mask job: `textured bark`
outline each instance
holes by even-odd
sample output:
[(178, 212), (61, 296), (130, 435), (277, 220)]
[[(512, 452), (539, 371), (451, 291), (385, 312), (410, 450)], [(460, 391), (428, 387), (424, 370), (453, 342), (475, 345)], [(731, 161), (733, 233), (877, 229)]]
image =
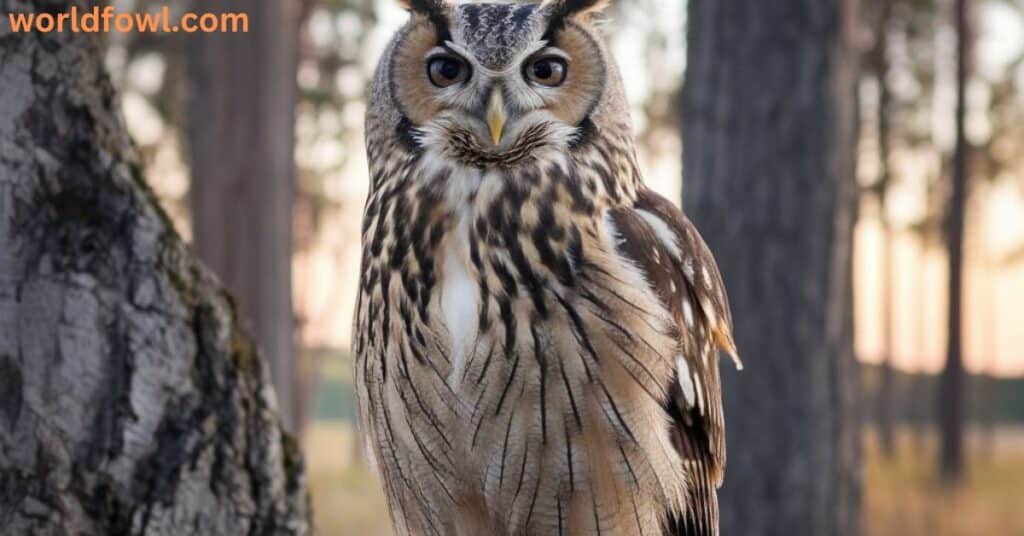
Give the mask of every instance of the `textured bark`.
[(963, 471), (963, 437), (965, 376), (962, 354), (962, 296), (964, 227), (969, 173), (968, 166), (968, 145), (965, 134), (966, 100), (969, 54), (968, 0), (956, 0), (954, 14), (958, 41), (956, 115), (956, 143), (953, 158), (949, 211), (947, 215), (948, 280), (947, 343), (947, 358), (941, 377), (939, 406), (940, 432), (940, 473), (944, 480), (954, 482), (961, 479)]
[(249, 14), (249, 33), (193, 34), (187, 41), (189, 76), (192, 83), (189, 136), (192, 171), (191, 201), (193, 221), (193, 243), (200, 258), (221, 278), (238, 299), (243, 322), (251, 323), (257, 343), (268, 359), (284, 422), (292, 431), (301, 419), (296, 387), (294, 320), (291, 297), (292, 217), (294, 170), (294, 109), (297, 95), (296, 72), (301, 5), (298, 0), (201, 0), (195, 9), (209, 13), (232, 12)]
[(747, 369), (738, 373), (723, 368), (728, 454), (725, 484), (720, 493), (723, 535), (858, 534), (859, 466), (856, 363), (853, 357), (851, 260), (855, 194), (853, 151), (857, 134), (855, 95), (857, 64), (850, 42), (857, 4), (847, 0), (690, 0), (688, 70), (684, 98), (684, 205), (719, 261), (733, 307), (738, 345)]
[[(233, 303), (210, 273), (191, 256), (144, 184), (133, 147), (116, 112), (114, 91), (104, 71), (96, 40), (82, 33), (13, 34), (0, 22), (0, 434), (0, 530), (3, 534), (164, 535), (201, 534), (308, 534), (308, 505), (302, 461), (292, 441), (281, 431), (264, 363), (238, 327)], [(70, 2), (0, 0), (0, 11), (67, 11)]]

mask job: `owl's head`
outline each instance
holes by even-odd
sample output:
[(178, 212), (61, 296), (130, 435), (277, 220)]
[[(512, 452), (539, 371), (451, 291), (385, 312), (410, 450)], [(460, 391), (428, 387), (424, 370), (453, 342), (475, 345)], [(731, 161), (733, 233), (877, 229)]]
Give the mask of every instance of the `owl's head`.
[(607, 0), (557, 0), (540, 3), (450, 3), (443, 0), (409, 0), (403, 3), (411, 13), (410, 21), (393, 39), (376, 76), (372, 106), (379, 111), (386, 107), (399, 134), (423, 148), (467, 164), (481, 167), (513, 165), (542, 149), (566, 150), (611, 111), (626, 114), (621, 102), (621, 84), (594, 26), (594, 16), (607, 5)]

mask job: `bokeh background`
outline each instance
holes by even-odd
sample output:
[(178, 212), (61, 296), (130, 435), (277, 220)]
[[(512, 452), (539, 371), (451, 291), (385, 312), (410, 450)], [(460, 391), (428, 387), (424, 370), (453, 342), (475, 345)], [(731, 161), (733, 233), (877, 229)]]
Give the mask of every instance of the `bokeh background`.
[[(965, 131), (970, 150), (965, 222), (962, 326), (966, 387), (959, 403), (966, 414), (964, 477), (951, 483), (941, 479), (938, 458), (938, 375), (947, 362), (948, 291), (948, 243), (943, 231), (950, 199), (951, 161), (956, 142), (957, 16), (954, 0), (862, 0), (854, 34), (861, 60), (857, 96), (860, 134), (857, 149), (858, 212), (855, 229), (853, 285), (863, 447), (861, 524), (866, 535), (1024, 534), (1024, 300), (1024, 0), (972, 0), (966, 4), (969, 17)], [(267, 305), (221, 274), (235, 289), (244, 313), (283, 327), (286, 344), (267, 351), (289, 425), (298, 435), (306, 454), (316, 519), (320, 534), (370, 536), (389, 533), (384, 501), (353, 440), (354, 409), (348, 354), (360, 253), (359, 224), (367, 182), (362, 126), (368, 78), (389, 38), (408, 18), (395, 0), (268, 0), (285, 6), (291, 17), (256, 29), (252, 35), (109, 34), (105, 61), (120, 87), (125, 123), (141, 149), (151, 186), (185, 238), (227, 232), (215, 219), (199, 225), (194, 215), (218, 175), (198, 165), (193, 145), (207, 126), (196, 102), (210, 97), (200, 89), (237, 74), (229, 55), (212, 53), (223, 43), (245, 48), (245, 39), (268, 39), (287, 61), (273, 61), (249, 87), (236, 81), (230, 99), (252, 99), (270, 79), (293, 81), (294, 113), (276, 121), (294, 121), (294, 144), (286, 148), (294, 164), (289, 188), (270, 196), (245, 177), (230, 177), (229, 191), (255, 205), (221, 204), (218, 210), (255, 221), (266, 216), (258, 203), (285, 204), (284, 242), (257, 236), (241, 247), (289, 252), (282, 291), (292, 299)], [(686, 1), (618, 0), (609, 10), (604, 32), (622, 68), (647, 183), (677, 203), (683, 192), (681, 88), (686, 75), (687, 9)], [(155, 11), (168, 4), (173, 12), (231, 7), (244, 11), (264, 2), (189, 2), (181, 0), (117, 0), (121, 10)], [(218, 131), (219, 137), (235, 137), (230, 128)], [(216, 112), (223, 102), (203, 103)]]

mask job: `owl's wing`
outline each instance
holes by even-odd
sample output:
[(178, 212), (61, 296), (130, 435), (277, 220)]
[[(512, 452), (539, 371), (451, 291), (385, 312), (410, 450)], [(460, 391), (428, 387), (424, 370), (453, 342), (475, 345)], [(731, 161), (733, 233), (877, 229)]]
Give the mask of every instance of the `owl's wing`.
[(690, 501), (682, 519), (670, 520), (670, 535), (717, 535), (718, 518), (716, 489), (722, 482), (725, 459), (725, 439), (718, 363), (719, 349), (726, 350), (740, 367), (732, 337), (732, 322), (725, 289), (714, 258), (695, 228), (682, 212), (667, 200), (652, 191), (642, 191), (634, 207), (622, 207), (612, 210), (610, 215), (619, 235), (619, 252), (634, 262), (671, 314), (677, 327), (680, 352), (676, 359), (676, 377), (669, 389), (665, 410), (672, 420), (672, 442), (683, 460), (684, 469), (691, 480)]

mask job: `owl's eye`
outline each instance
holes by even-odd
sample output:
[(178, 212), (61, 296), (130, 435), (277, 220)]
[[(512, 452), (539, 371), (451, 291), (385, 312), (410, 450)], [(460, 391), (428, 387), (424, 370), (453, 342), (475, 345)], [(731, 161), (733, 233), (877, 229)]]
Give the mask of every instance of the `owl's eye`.
[(567, 72), (567, 64), (564, 59), (557, 57), (541, 57), (529, 63), (525, 67), (525, 75), (528, 80), (539, 85), (550, 87), (555, 87), (560, 85), (564, 82)]
[(427, 66), (428, 76), (433, 85), (443, 88), (464, 81), (468, 78), (470, 70), (468, 65), (462, 60), (456, 57), (445, 55), (430, 59)]

